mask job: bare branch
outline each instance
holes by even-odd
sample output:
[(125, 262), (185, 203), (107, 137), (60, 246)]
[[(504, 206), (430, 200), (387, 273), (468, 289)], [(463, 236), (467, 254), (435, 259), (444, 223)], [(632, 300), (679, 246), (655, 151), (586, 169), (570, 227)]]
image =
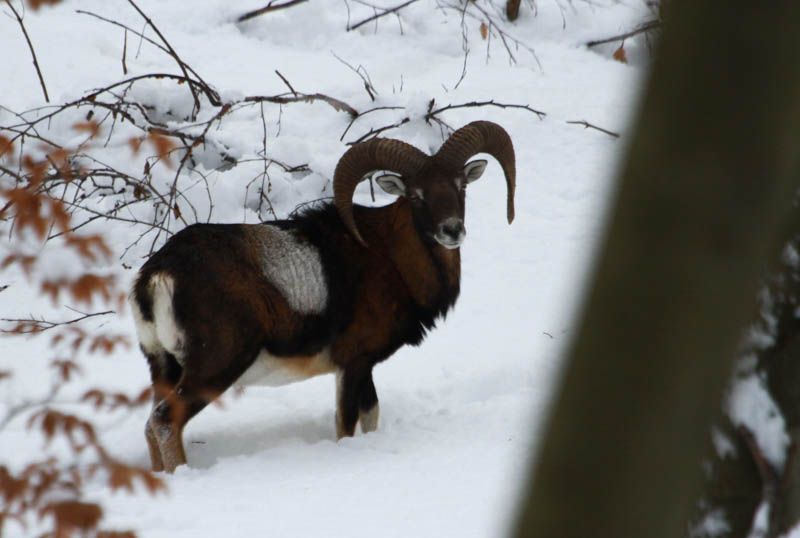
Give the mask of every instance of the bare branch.
[(479, 102), (475, 101), (454, 105), (448, 105), (431, 111), (425, 119), (431, 119), (439, 113), (449, 110), (461, 108), (467, 108), (491, 106), (505, 109), (506, 108), (513, 108), (526, 110), (535, 114), (536, 114), (539, 119), (543, 119), (546, 115), (546, 113), (533, 108), (528, 105), (498, 103), (493, 100)]
[(50, 102), (46, 87), (38, 62), (33, 46), (23, 22), (22, 18), (9, 0), (5, 0), (6, 3), (12, 11), (16, 18), (25, 38), (32, 56), (32, 60), (43, 91), (46, 102)]
[[(76, 10), (76, 13), (87, 15), (108, 23), (122, 28), (134, 34), (141, 39), (155, 46), (169, 55), (169, 49), (156, 41), (148, 37), (142, 33), (122, 23), (104, 17), (94, 13), (82, 10)], [(222, 103), (218, 103), (219, 97), (216, 92), (207, 87), (202, 89), (205, 91), (210, 91), (212, 94), (205, 93), (214, 106), (218, 106)], [(202, 81), (200, 75), (190, 66), (184, 62), (183, 65), (189, 73), (193, 74), (197, 80)], [(182, 62), (180, 58), (175, 59)]]
[(574, 121), (568, 121), (565, 123), (576, 125), (582, 125), (586, 128), (591, 128), (606, 134), (615, 138), (619, 138), (621, 134), (599, 127), (594, 125), (585, 121), (586, 120), (581, 120), (577, 121), (573, 120)]
[[(339, 61), (358, 75), (362, 79), (366, 91), (372, 101), (375, 101), (375, 97), (378, 93), (372, 84), (369, 76), (365, 69), (360, 64), (358, 68), (353, 66), (337, 55), (331, 50), (331, 54)], [(361, 72), (363, 69), (364, 73)]]
[(305, 2), (306, 0), (290, 0), (281, 4), (275, 4), (271, 2), (266, 6), (246, 13), (240, 16), (237, 20), (237, 22), (242, 22), (266, 13), (286, 8)]
[(417, 1), (418, 0), (409, 0), (399, 5), (392, 8), (388, 8), (381, 12), (359, 22), (352, 26), (348, 25), (347, 30), (348, 31), (354, 30), (365, 24), (389, 14), (394, 13)]
[[(162, 41), (167, 48), (169, 54), (178, 64), (186, 79), (189, 80), (190, 78), (186, 65), (152, 21), (136, 4), (133, 0), (127, 0), (144, 19), (148, 25), (152, 28)], [(215, 106), (219, 106), (222, 104), (218, 94), (195, 72), (197, 79), (197, 83), (203, 90), (210, 102)], [(194, 85), (189, 85), (195, 104), (196, 111), (200, 111), (200, 101)]]
[(664, 25), (664, 21), (655, 20), (644, 24), (632, 31), (612, 37), (587, 42), (585, 46), (591, 47), (607, 43), (624, 40), (630, 37), (653, 30), (660, 28)]
[[(465, 103), (448, 105), (435, 109), (433, 108), (435, 101), (431, 100), (429, 104), (429, 108), (424, 118), (426, 122), (437, 122), (444, 130), (453, 130), (445, 122), (438, 117), (441, 113), (451, 110), (463, 108), (476, 108), (489, 106), (506, 109), (507, 108), (524, 110), (536, 114), (539, 119), (545, 117), (546, 113), (535, 109), (527, 105), (499, 103), (493, 100), (480, 102), (476, 101)], [(355, 140), (346, 144), (353, 145), (374, 137), (385, 131), (397, 128), (411, 121), (410, 117), (405, 117), (394, 123), (377, 128), (372, 128), (366, 133)], [(392, 109), (395, 107), (379, 107), (365, 112), (361, 116), (371, 111)], [(345, 131), (349, 130), (352, 125), (352, 121)]]
[(31, 317), (26, 319), (4, 318), (0, 318), (0, 321), (8, 323), (17, 323), (16, 329), (0, 329), (2, 333), (28, 334), (44, 332), (44, 331), (58, 327), (74, 324), (90, 318), (108, 315), (117, 313), (113, 310), (91, 313), (86, 313), (71, 309), (82, 316), (65, 321), (52, 321)]
[(128, 72), (126, 63), (127, 47), (127, 39), (128, 31), (126, 28), (124, 31), (124, 40), (123, 45), (122, 58), (121, 63), (122, 61), (123, 75), (127, 75)]
[(242, 102), (254, 102), (252, 103), (267, 102), (281, 104), (285, 104), (297, 102), (311, 102), (319, 100), (328, 104), (338, 111), (344, 111), (354, 117), (359, 115), (358, 111), (350, 105), (340, 100), (320, 93), (310, 94), (299, 93), (295, 92), (292, 96), (285, 95), (267, 96), (249, 96), (244, 98)]
[[(296, 91), (285, 77), (277, 70), (275, 70), (275, 72), (281, 79), (286, 85), (295, 97), (297, 98), (298, 94)], [(263, 109), (262, 107), (262, 111), (263, 113)]]

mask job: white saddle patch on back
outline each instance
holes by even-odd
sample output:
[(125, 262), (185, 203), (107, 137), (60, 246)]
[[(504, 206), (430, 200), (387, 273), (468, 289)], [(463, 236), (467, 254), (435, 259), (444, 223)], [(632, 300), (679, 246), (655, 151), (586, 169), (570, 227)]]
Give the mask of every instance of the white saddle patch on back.
[(319, 252), (315, 247), (299, 240), (292, 231), (282, 229), (266, 224), (250, 227), (252, 237), (260, 249), (261, 266), (265, 276), (283, 295), (293, 310), (303, 314), (312, 314), (321, 313), (327, 305), (327, 288)]

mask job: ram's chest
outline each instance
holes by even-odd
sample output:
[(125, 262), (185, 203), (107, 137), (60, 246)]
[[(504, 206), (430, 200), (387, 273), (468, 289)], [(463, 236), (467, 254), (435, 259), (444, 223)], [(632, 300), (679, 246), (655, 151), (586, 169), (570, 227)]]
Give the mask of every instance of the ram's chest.
[(255, 361), (234, 384), (239, 386), (256, 385), (279, 386), (301, 381), (319, 375), (335, 372), (335, 367), (331, 361), (329, 351), (326, 349), (316, 355), (291, 357), (279, 357), (262, 350)]

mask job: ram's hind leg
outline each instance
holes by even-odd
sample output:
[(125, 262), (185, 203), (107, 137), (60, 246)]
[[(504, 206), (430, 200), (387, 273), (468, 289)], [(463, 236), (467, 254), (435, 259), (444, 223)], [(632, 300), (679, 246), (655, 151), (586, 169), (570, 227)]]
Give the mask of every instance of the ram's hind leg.
[[(160, 454), (162, 469), (171, 474), (176, 467), (187, 462), (182, 436), (185, 425), (197, 414), (232, 385), (252, 363), (258, 350), (252, 350), (237, 355), (235, 359), (229, 362), (218, 360), (206, 360), (190, 355), (183, 358), (184, 368), (180, 379), (175, 387), (155, 406), (148, 422), (148, 443), (151, 435)], [(221, 370), (210, 372), (214, 365), (225, 364)]]
[[(182, 374), (182, 368), (172, 355), (164, 351), (156, 353), (145, 353), (150, 367), (153, 392), (153, 404), (154, 410), (174, 388), (177, 384)], [(163, 471), (164, 467), (159, 440), (153, 427), (154, 423), (152, 419), (147, 421), (145, 428), (145, 433), (153, 471)]]
[(357, 422), (361, 422), (362, 431), (367, 432), (377, 430), (379, 409), (377, 396), (372, 377), (371, 369), (361, 370), (353, 369), (337, 370), (337, 408), (336, 421), (338, 438), (354, 435)]

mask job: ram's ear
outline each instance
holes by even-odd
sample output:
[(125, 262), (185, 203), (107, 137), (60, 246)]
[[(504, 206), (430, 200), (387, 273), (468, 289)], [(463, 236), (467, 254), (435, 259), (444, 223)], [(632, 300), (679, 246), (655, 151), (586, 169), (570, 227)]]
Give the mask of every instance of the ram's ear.
[(406, 187), (400, 176), (389, 174), (378, 176), (375, 180), (383, 190), (389, 194), (401, 196), (405, 196), (406, 192)]
[(470, 183), (480, 178), (482, 175), (487, 165), (487, 160), (479, 159), (468, 163), (464, 166), (463, 171), (467, 183)]

